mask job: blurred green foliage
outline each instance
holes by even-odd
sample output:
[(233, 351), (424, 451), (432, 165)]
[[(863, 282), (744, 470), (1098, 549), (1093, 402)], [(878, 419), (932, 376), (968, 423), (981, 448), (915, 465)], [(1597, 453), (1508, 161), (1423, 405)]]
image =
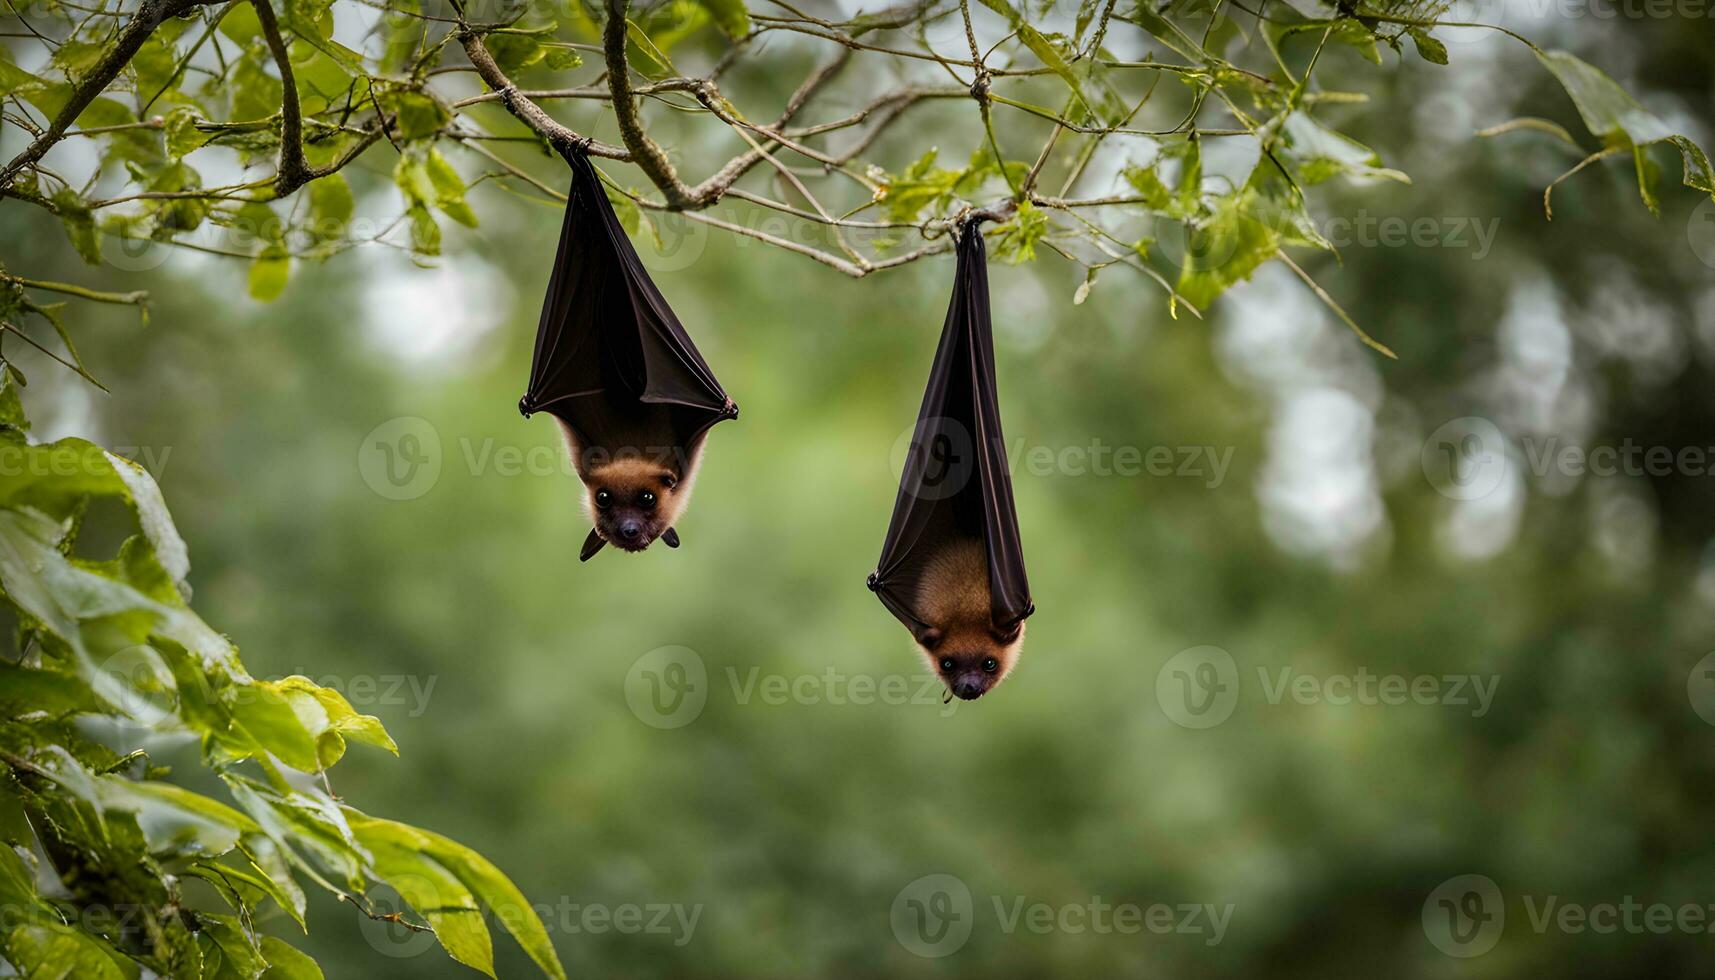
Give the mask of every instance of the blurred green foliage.
[[(1447, 48), (1482, 71), (1463, 84), (1427, 62), (1386, 74), (1370, 103), (1338, 108), (1344, 126), (1415, 179), (1337, 189), (1335, 214), (1498, 222), (1493, 250), (1341, 241), (1341, 258), (1304, 264), (1399, 360), (1370, 354), (1276, 268), (1221, 300), (1206, 322), (1166, 317), (1153, 285), (1112, 268), (1073, 305), (1087, 272), (1054, 259), (994, 268), (998, 371), (1037, 613), (1016, 676), (978, 704), (943, 707), (903, 632), (861, 585), (880, 545), (896, 477), (889, 458), (914, 417), (952, 271), (949, 257), (859, 283), (760, 244), (687, 230), (656, 277), (745, 414), (715, 432), (678, 550), (575, 561), (585, 525), (547, 423), (516, 415), (559, 215), (549, 206), (490, 193), (480, 229), (449, 228), (440, 270), (418, 269), (389, 254), (306, 267), (268, 307), (241, 297), (241, 266), (175, 258), (160, 270), (90, 275), (44, 213), (0, 208), (7, 240), (29, 241), (37, 272), (153, 291), (152, 324), (100, 309), (80, 319), (83, 354), (112, 397), (58, 378), (24, 395), (40, 432), (87, 434), (150, 461), (191, 550), (198, 609), (239, 639), (258, 678), (304, 673), (385, 722), (409, 764), (352, 754), (334, 776), (337, 791), (474, 844), (515, 875), (572, 973), (605, 976), (1706, 976), (1707, 935), (1534, 927), (1541, 904), (1715, 904), (1715, 854), (1706, 843), (1715, 752), (1697, 667), (1715, 645), (1715, 498), (1707, 471), (1581, 475), (1530, 466), (1549, 446), (1707, 448), (1715, 441), (1715, 302), (1701, 194), (1658, 192), (1660, 218), (1638, 206), (1639, 176), (1627, 160), (1596, 164), (1543, 215), (1540, 190), (1567, 168), (1565, 147), (1538, 131), (1479, 141), (1466, 134), (1527, 114), (1576, 130), (1583, 117), (1527, 50), (1467, 36)], [(1610, 71), (1654, 113), (1707, 134), (1715, 65), (1704, 22), (1557, 18), (1536, 27)], [(343, 906), (310, 906), (308, 949), (334, 978), (470, 975)], [(1272, 703), (1266, 687), (1285, 669), (1314, 678), (1472, 676), (1496, 683), (1493, 705)], [(1231, 907), (1224, 934), (1006, 928), (1018, 900), (1064, 909), (1100, 902)], [(1430, 937), (1437, 888), (1466, 873), (1488, 876), (1505, 896), (1505, 934), (1482, 957), (1449, 958)], [(1240, 695), (1226, 721), (1205, 730), (1175, 724), (1161, 678), (1179, 652), (1206, 645), (1232, 656)], [(1507, 438), (1508, 476), (1489, 495), (1457, 501), (1429, 467), (1443, 422), (1484, 418)], [(971, 892), (970, 938), (943, 959), (913, 953), (893, 910), (926, 874), (952, 874)], [(663, 647), (688, 647), (706, 672), (704, 706), (687, 725), (663, 730), (637, 704), (638, 660)], [(1074, 473), (1096, 446), (1230, 451), (1230, 466), (1179, 475)], [(439, 476), (377, 480), (376, 439), (402, 450), (439, 445)], [(903, 703), (833, 703), (837, 679), (905, 677)], [(1323, 80), (1374, 79), (1360, 51), (1338, 51)], [(379, 166), (353, 178), (359, 202), (393, 182)], [(533, 970), (520, 950), (501, 948), (503, 977)], [(771, 705), (759, 685), (778, 675), (798, 691)]]

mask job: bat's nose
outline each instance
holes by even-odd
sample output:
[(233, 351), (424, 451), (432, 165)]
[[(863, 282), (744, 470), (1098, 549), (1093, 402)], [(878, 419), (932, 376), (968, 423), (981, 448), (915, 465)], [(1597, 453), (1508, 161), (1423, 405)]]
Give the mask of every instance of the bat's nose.
[(962, 700), (974, 700), (978, 698), (984, 693), (985, 689), (981, 682), (973, 679), (965, 678), (955, 682), (953, 686), (953, 693)]
[(626, 541), (633, 542), (639, 539), (642, 533), (642, 528), (637, 522), (631, 521), (627, 521), (620, 524), (618, 528), (619, 535)]

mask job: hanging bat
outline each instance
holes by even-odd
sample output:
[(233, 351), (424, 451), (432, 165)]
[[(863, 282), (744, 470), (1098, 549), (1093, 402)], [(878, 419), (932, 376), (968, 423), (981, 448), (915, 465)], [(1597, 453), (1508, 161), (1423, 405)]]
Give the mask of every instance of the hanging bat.
[(643, 551), (658, 538), (674, 549), (681, 543), (676, 527), (688, 500), (710, 426), (739, 414), (641, 263), (582, 148), (568, 151), (573, 177), (555, 263), (539, 323), (529, 385), (519, 407), (525, 417), (542, 410), (555, 416), (584, 491), (584, 506), (593, 526), (579, 552), (585, 562), (608, 543), (629, 552)]
[(869, 587), (913, 636), (926, 661), (954, 697), (972, 701), (996, 687), (1016, 665), (1028, 618), (1034, 611), (1024, 565), (998, 408), (984, 244), (975, 220), (961, 227), (953, 295), (927, 385), (877, 571), (869, 576)]
[(1004, 629), (994, 626), (986, 549), (979, 538), (955, 537), (931, 553), (917, 582), (914, 606), (925, 625), (913, 632), (919, 648), (931, 669), (942, 679), (951, 694), (963, 700), (976, 700), (1002, 682), (1014, 666), (1021, 651), (1026, 624), (1021, 620)]

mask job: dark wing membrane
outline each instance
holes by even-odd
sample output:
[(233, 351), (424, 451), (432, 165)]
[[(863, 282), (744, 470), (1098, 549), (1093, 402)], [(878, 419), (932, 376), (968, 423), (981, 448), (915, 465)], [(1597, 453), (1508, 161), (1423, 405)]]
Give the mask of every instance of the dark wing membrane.
[(529, 385), (519, 409), (526, 415), (545, 410), (563, 419), (593, 445), (610, 443), (606, 430), (613, 415), (628, 415), (638, 402), (668, 406), (680, 446), (688, 445), (715, 423), (738, 413), (642, 264), (615, 213), (585, 152), (574, 150), (568, 154), (573, 176), (556, 257), (539, 324)]
[(1023, 559), (996, 389), (985, 245), (976, 222), (970, 222), (961, 232), (953, 293), (920, 411), (878, 568), (868, 582), (886, 607), (915, 634), (927, 626), (916, 607), (925, 562), (937, 549), (956, 537), (979, 537), (985, 544), (988, 556), (992, 622), (997, 629), (1009, 630), (1034, 612)]

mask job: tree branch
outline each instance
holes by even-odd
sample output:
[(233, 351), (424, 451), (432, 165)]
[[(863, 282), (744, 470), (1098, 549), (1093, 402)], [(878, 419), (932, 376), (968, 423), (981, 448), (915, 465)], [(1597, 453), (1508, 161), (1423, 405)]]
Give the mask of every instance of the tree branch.
[(46, 129), (0, 171), (0, 196), (7, 194), (17, 175), (37, 162), (66, 135), (79, 116), (115, 79), (147, 40), (163, 22), (214, 0), (143, 0), (136, 13), (120, 32), (97, 65), (72, 86), (68, 100)]
[(630, 152), (631, 159), (663, 194), (670, 209), (683, 210), (693, 206), (705, 207), (714, 200), (698, 200), (696, 194), (681, 181), (664, 150), (645, 133), (634, 94), (631, 88), (626, 52), (628, 0), (606, 0), (607, 18), (603, 28), (603, 44), (614, 114), (623, 142)]
[(469, 59), (479, 75), (495, 92), (507, 110), (564, 156), (576, 146), (587, 143), (586, 152), (593, 156), (623, 161), (633, 160), (630, 151), (581, 136), (553, 119), (533, 101), (519, 90), (498, 66), (479, 34), (467, 26), (462, 26), (458, 37)]
[(283, 85), (281, 137), (281, 146), (275, 181), (275, 192), (278, 197), (286, 197), (312, 178), (303, 151), (301, 110), (293, 71), (287, 46), (280, 33), (270, 0), (252, 0), (263, 36), (279, 71)]

